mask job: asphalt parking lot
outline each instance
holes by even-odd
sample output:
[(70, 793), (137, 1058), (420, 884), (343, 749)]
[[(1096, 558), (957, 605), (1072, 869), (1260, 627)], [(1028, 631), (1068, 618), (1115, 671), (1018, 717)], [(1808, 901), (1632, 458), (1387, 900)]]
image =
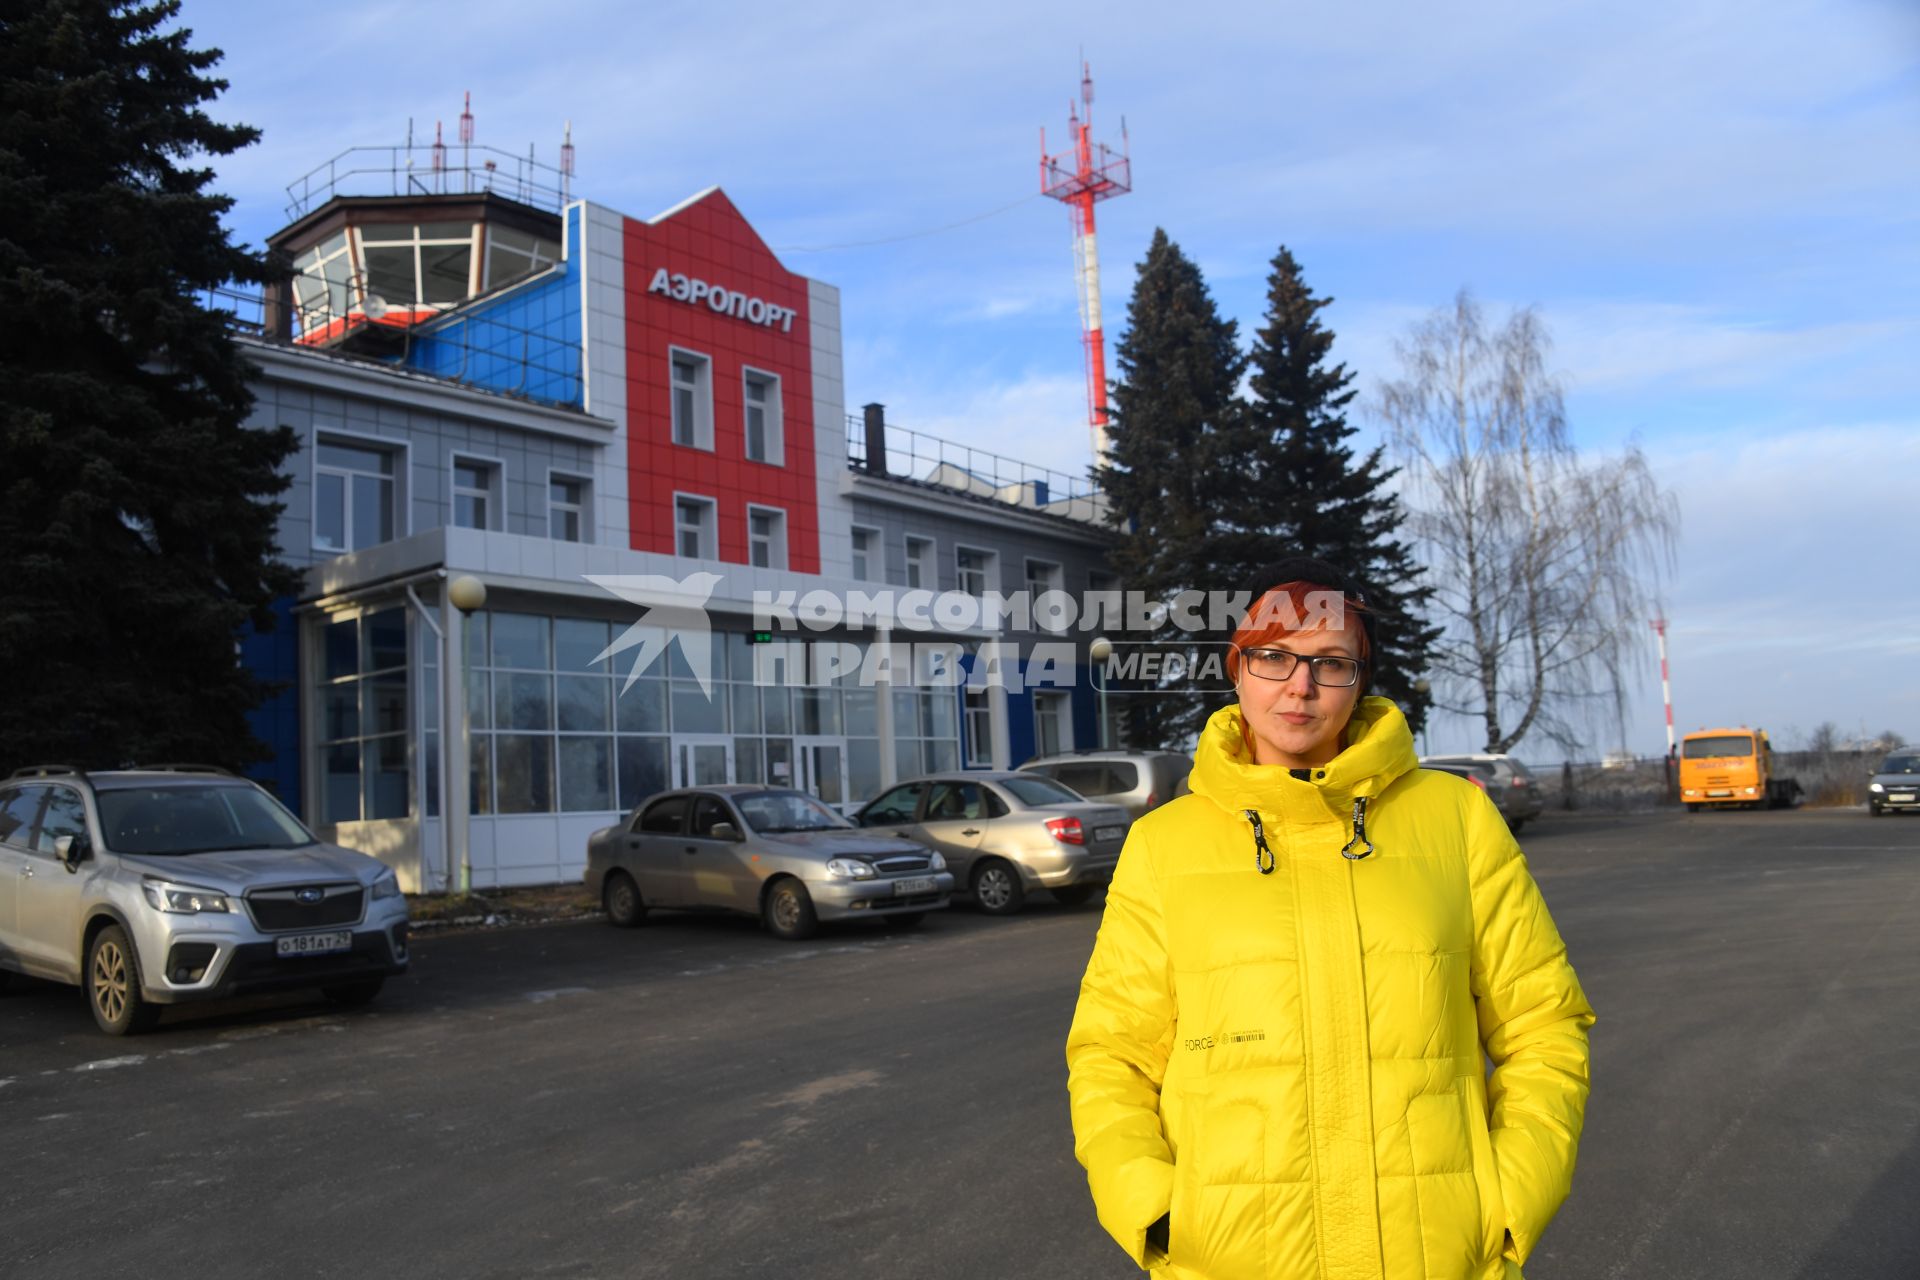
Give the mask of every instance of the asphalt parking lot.
[[(847, 928), (799, 945), (777, 943), (745, 921), (665, 917), (629, 933), (587, 923), (422, 938), (412, 973), (362, 1012), (287, 997), (166, 1018), (153, 1035), (118, 1042), (97, 1035), (78, 991), (26, 983), (0, 999), (0, 1276), (187, 1275), (669, 1276), (1104, 1277), (1132, 1272), (1094, 1223), (1067, 1129), (1062, 1042), (1100, 906), (1064, 910), (1037, 894), (1029, 914), (999, 922), (958, 906), (910, 934)], [(1807, 810), (1784, 813), (1548, 817), (1522, 837), (1596, 1009), (1595, 1088), (1573, 1197), (1527, 1270), (1530, 1279), (1920, 1277), (1920, 820)]]

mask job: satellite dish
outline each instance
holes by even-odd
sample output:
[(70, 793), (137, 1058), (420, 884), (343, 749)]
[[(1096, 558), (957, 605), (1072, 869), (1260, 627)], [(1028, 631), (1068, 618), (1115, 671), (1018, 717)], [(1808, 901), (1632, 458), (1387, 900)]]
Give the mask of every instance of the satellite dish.
[(389, 308), (386, 300), (377, 294), (368, 293), (365, 297), (362, 308), (363, 313), (368, 320), (377, 322), (387, 314)]

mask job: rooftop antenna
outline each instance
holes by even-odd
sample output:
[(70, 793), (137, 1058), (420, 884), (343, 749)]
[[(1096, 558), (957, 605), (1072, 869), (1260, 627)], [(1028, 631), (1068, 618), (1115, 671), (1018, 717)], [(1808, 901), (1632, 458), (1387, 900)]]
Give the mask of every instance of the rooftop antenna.
[(442, 122), (437, 120), (435, 138), (431, 151), (431, 171), (435, 176), (436, 190), (444, 192), (444, 176), (446, 165), (446, 149), (442, 136)]
[(1130, 154), (1123, 120), (1122, 125), (1123, 149), (1118, 153), (1091, 141), (1093, 86), (1089, 65), (1082, 59), (1081, 103), (1085, 115), (1070, 101), (1069, 118), (1070, 151), (1047, 155), (1044, 127), (1041, 133), (1041, 193), (1068, 205), (1073, 226), (1077, 296), (1081, 321), (1087, 383), (1091, 447), (1096, 464), (1107, 453), (1107, 423), (1105, 359), (1094, 207), (1097, 202), (1131, 191)]
[(568, 204), (571, 180), (575, 171), (575, 147), (571, 140), (571, 120), (565, 122), (563, 142), (560, 151), (561, 201), (563, 208)]
[(463, 180), (468, 190), (471, 190), (470, 149), (474, 134), (474, 119), (471, 109), (471, 90), (464, 92), (463, 110), (459, 120), (459, 139), (463, 151), (462, 160)]

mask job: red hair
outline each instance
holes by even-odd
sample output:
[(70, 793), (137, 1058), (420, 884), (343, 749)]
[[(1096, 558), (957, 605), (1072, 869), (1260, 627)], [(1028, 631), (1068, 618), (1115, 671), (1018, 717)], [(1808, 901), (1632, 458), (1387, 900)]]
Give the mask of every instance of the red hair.
[[(1233, 633), (1225, 662), (1228, 679), (1239, 682), (1241, 649), (1279, 646), (1295, 635), (1328, 627), (1327, 614), (1344, 625), (1335, 629), (1352, 629), (1358, 632), (1358, 656), (1363, 662), (1370, 659), (1370, 647), (1365, 626), (1356, 615), (1366, 606), (1332, 588), (1304, 581), (1294, 581), (1275, 586), (1252, 603), (1240, 627)], [(1330, 610), (1327, 596), (1339, 598), (1340, 608)]]

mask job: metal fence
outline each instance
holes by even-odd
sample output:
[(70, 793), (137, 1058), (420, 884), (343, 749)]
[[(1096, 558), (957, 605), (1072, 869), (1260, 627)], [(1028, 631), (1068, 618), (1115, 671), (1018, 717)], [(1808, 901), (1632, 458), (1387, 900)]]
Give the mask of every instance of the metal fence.
[(291, 223), (338, 195), (404, 196), (490, 193), (538, 208), (559, 212), (569, 199), (570, 174), (539, 162), (532, 153), (521, 157), (486, 145), (456, 144), (348, 148), (287, 186), (286, 218)]
[[(329, 358), (455, 383), (473, 390), (551, 407), (580, 409), (584, 401), (584, 377), (579, 343), (550, 326), (530, 327), (516, 323), (485, 298), (429, 319), (386, 324), (357, 310), (323, 324), (324, 312), (311, 322), (298, 314), (289, 334), (269, 316), (269, 301), (262, 291), (228, 287), (203, 292), (200, 302), (211, 311), (224, 312), (231, 329), (256, 340), (297, 349), (323, 352)], [(364, 351), (333, 344), (333, 339), (358, 333), (372, 340)]]
[(871, 456), (865, 418), (850, 414), (846, 418), (848, 465), (853, 469), (1042, 512), (1089, 522), (1104, 522), (1107, 503), (1089, 474), (1072, 475), (888, 423), (884, 427), (884, 457)]
[[(1616, 757), (1602, 762), (1565, 762), (1559, 765), (1530, 764), (1547, 808), (1621, 811), (1679, 805), (1678, 763), (1660, 755), (1624, 760)], [(1886, 753), (1880, 749), (1824, 752), (1774, 752), (1774, 774), (1799, 781), (1804, 803), (1819, 806), (1865, 805), (1868, 779)]]

